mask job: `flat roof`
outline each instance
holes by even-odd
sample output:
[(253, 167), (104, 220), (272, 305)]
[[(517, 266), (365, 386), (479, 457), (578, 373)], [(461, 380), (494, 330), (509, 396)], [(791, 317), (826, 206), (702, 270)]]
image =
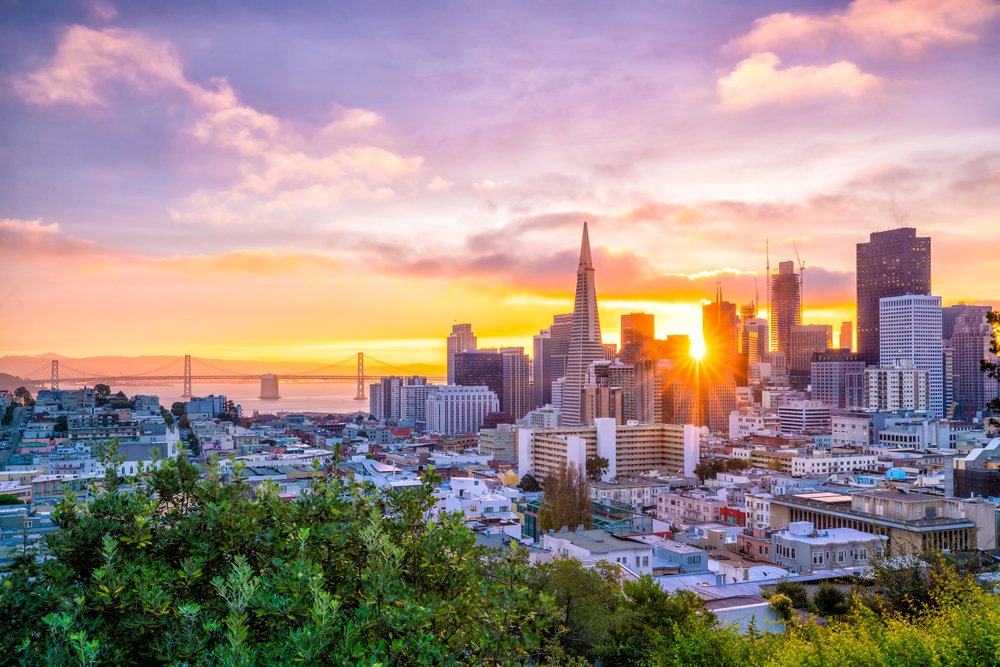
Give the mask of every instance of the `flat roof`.
[(547, 535), (552, 538), (565, 540), (578, 547), (593, 553), (606, 553), (624, 550), (638, 551), (649, 549), (648, 545), (642, 544), (629, 540), (622, 539), (598, 529), (579, 531), (563, 531)]

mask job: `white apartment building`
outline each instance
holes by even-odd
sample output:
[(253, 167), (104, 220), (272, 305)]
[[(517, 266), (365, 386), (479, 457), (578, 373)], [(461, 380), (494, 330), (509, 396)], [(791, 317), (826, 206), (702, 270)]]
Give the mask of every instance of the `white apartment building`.
[(879, 332), (879, 351), (880, 367), (891, 368), (901, 361), (909, 360), (915, 368), (925, 371), (929, 374), (927, 408), (934, 416), (944, 417), (944, 383), (941, 297), (928, 295), (904, 295), (880, 299)]
[(801, 400), (795, 400), (779, 407), (778, 412), (781, 433), (797, 433), (820, 432), (828, 430), (830, 426), (831, 412), (830, 407), (821, 401)]
[(865, 404), (868, 409), (883, 412), (888, 412), (902, 409), (917, 410), (931, 410), (930, 374), (927, 370), (916, 368), (910, 359), (900, 359), (892, 362), (890, 366), (870, 367), (865, 370)]
[(592, 566), (601, 561), (620, 564), (638, 575), (652, 574), (652, 547), (642, 543), (618, 538), (602, 530), (566, 530), (542, 535), (542, 548), (556, 554), (575, 558), (586, 566)]
[(769, 413), (761, 413), (749, 411), (737, 411), (730, 412), (729, 421), (729, 439), (739, 439), (762, 433), (777, 433), (780, 429), (780, 420), (777, 414)]
[(773, 496), (769, 493), (761, 492), (746, 492), (744, 496), (747, 518), (747, 523), (748, 527), (770, 527), (770, 502)]
[(865, 469), (875, 465), (878, 460), (877, 456), (870, 454), (853, 454), (833, 455), (825, 451), (814, 451), (812, 457), (800, 456), (792, 458), (792, 475), (829, 475), (837, 473), (850, 473), (857, 469)]
[(832, 447), (845, 447), (866, 448), (874, 443), (875, 430), (873, 418), (868, 415), (833, 415), (831, 419)]
[(691, 425), (653, 424), (635, 424), (617, 425), (612, 418), (595, 419), (595, 426), (541, 430), (522, 428), (518, 429), (518, 472), (521, 477), (529, 473), (543, 478), (564, 465), (586, 466), (586, 459), (599, 456), (607, 459), (610, 464), (602, 480), (608, 481), (617, 476), (639, 476), (654, 470), (674, 476), (693, 477), (695, 467), (699, 461), (699, 439), (702, 428)]
[(426, 424), (427, 418), (427, 399), (438, 390), (439, 386), (431, 384), (408, 384), (400, 387), (401, 407), (401, 420)]
[(499, 400), (495, 393), (486, 386), (466, 386), (449, 385), (440, 387), (427, 398), (426, 410), (427, 416), (427, 430), (445, 435), (458, 435), (478, 432), (489, 412), (499, 412)]

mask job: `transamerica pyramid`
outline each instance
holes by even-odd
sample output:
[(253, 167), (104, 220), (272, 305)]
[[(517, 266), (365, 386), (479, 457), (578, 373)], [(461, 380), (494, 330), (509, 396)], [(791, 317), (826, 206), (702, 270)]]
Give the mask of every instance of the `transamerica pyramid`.
[(583, 227), (582, 241), (577, 276), (575, 300), (572, 323), (572, 332), (566, 368), (565, 388), (562, 401), (561, 426), (576, 426), (581, 424), (581, 395), (590, 364), (604, 358), (599, 321), (595, 284), (595, 271), (592, 261), (587, 222)]

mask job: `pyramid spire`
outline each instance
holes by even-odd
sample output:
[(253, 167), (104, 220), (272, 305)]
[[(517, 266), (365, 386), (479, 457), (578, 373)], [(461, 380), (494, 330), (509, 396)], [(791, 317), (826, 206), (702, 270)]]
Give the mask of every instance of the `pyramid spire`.
[(580, 265), (588, 268), (592, 268), (592, 258), (589, 239), (588, 226), (588, 222), (584, 222), (580, 256)]

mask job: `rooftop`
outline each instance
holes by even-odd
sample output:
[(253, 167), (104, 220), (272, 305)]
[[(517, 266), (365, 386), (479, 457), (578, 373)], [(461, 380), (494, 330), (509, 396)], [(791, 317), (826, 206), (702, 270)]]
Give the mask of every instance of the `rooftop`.
[(628, 551), (643, 551), (649, 548), (648, 546), (637, 542), (616, 537), (602, 530), (563, 531), (547, 534), (549, 538), (566, 540), (577, 547), (596, 554), (627, 550)]

